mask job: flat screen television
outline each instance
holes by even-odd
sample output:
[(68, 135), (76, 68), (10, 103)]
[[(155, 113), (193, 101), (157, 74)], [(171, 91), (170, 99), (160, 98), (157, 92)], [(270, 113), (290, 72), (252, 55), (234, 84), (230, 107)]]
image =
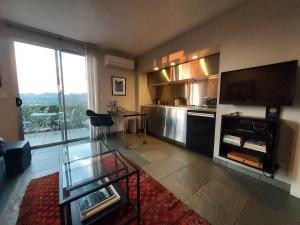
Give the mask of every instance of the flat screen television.
[(221, 73), (221, 77), (220, 96), (219, 103), (222, 104), (247, 105), (282, 106), (291, 106), (293, 102), (294, 92), (298, 61), (296, 60), (279, 63), (232, 71), (224, 72)]

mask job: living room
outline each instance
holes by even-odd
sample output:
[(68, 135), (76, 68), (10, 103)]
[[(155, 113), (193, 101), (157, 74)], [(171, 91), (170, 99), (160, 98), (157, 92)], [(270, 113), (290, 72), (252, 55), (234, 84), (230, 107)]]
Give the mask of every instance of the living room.
[[(300, 3), (296, 0), (280, 1), (262, 0), (202, 1), (81, 1), (71, 2), (8, 1), (2, 0), (0, 5), (0, 136), (5, 144), (0, 152), (0, 224), (120, 224), (129, 219), (128, 223), (165, 224), (299, 224), (300, 194), (299, 89), (300, 85), (299, 70)], [(114, 197), (84, 211), (86, 205), (85, 197), (105, 188), (109, 188)], [(116, 207), (126, 200), (126, 193), (134, 207), (130, 212)], [(103, 183), (89, 189), (86, 183), (91, 180)], [(87, 188), (85, 195), (79, 195), (82, 187)], [(109, 156), (103, 165), (101, 155)], [(111, 157), (119, 162), (114, 165), (109, 161)], [(230, 78), (239, 80), (238, 86), (234, 84)], [(110, 175), (109, 170), (122, 171)]]

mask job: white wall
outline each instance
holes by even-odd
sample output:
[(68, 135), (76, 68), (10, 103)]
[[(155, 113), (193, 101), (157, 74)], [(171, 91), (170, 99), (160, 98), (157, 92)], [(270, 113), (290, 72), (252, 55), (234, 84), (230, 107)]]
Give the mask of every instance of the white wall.
[[(128, 56), (113, 52), (98, 50), (97, 54), (98, 58), (98, 62), (99, 84), (100, 106), (100, 112), (105, 113), (110, 109), (106, 107), (106, 100), (117, 100), (118, 105), (129, 110), (136, 110), (136, 104), (135, 91), (136, 87), (135, 82), (136, 77), (135, 76), (135, 71), (120, 68), (112, 67), (108, 67), (104, 65), (104, 56), (107, 54), (111, 54), (116, 56), (129, 58)], [(113, 96), (112, 93), (111, 77), (113, 76), (122, 77), (126, 77), (126, 96)], [(123, 129), (122, 121), (118, 117), (117, 124), (118, 126), (112, 128), (112, 131), (119, 131)]]
[(15, 90), (15, 86), (13, 85), (13, 81), (12, 76), (10, 76), (11, 73), (10, 50), (9, 40), (7, 36), (7, 31), (6, 26), (2, 26), (0, 23), (0, 78), (2, 84), (0, 88), (0, 137), (2, 137), (6, 140), (11, 141), (17, 140), (19, 136), (19, 127), (17, 117), (18, 116), (15, 104), (15, 99), (16, 95)]
[(136, 81), (137, 85), (137, 96), (138, 96), (136, 104), (136, 110), (139, 111), (142, 105), (150, 104), (152, 103), (152, 99), (149, 90), (148, 92), (147, 79), (147, 74), (145, 73), (137, 73), (137, 77)]
[[(219, 45), (221, 54), (220, 63), (220, 72), (225, 71), (290, 60), (299, 59), (300, 55), (300, 1), (296, 0), (251, 0), (233, 9), (218, 17), (211, 20), (149, 52), (143, 56), (139, 58), (138, 63), (139, 72), (143, 72), (152, 70), (153, 62), (154, 58), (158, 61), (161, 57), (179, 50), (184, 50), (187, 55), (199, 50)], [(286, 182), (291, 184), (291, 194), (300, 197), (300, 141), (299, 137), (300, 113), (300, 79), (298, 74), (296, 86), (296, 94), (294, 107), (283, 107), (282, 118), (284, 121), (282, 134), (280, 136), (279, 157), (279, 161), (281, 168), (276, 175), (276, 179)], [(258, 116), (264, 116), (265, 112), (265, 107), (246, 107), (226, 105), (218, 105), (217, 112), (215, 146), (214, 155), (218, 158), (219, 147), (220, 123), (221, 115), (226, 114), (230, 112), (239, 111), (247, 115)], [(140, 99), (141, 102), (145, 101)]]

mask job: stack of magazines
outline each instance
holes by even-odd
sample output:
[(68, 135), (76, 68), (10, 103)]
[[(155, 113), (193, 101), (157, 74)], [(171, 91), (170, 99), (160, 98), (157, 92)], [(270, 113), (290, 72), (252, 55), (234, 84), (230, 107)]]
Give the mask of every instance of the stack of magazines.
[(225, 134), (223, 138), (223, 142), (226, 143), (234, 145), (240, 146), (242, 145), (242, 141), (241, 137), (231, 135)]
[[(77, 201), (80, 214), (81, 220), (84, 220), (99, 212), (104, 209), (120, 200), (120, 196), (119, 195), (113, 186), (114, 185), (110, 185), (106, 187), (92, 193), (83, 197), (78, 200)], [(104, 183), (108, 182), (108, 178), (104, 178), (104, 179), (96, 181), (92, 183), (82, 187), (80, 189), (81, 192), (87, 191)]]
[(266, 153), (266, 143), (261, 141), (247, 140), (246, 140), (244, 144), (244, 147), (250, 149), (258, 151), (265, 153)]

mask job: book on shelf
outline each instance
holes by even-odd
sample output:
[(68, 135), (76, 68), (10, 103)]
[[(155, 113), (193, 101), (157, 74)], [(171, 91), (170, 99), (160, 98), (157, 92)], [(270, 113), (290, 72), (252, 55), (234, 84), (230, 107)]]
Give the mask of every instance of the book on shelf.
[(254, 150), (259, 151), (265, 153), (267, 152), (266, 147), (266, 143), (261, 141), (247, 140), (246, 140), (243, 147)]
[[(77, 200), (78, 207), (81, 220), (82, 221), (92, 216), (111, 205), (119, 201), (120, 200), (120, 196), (112, 185), (103, 188), (85, 196)], [(90, 189), (98, 186), (109, 181), (108, 178), (104, 178), (104, 179), (96, 181), (80, 188), (82, 192), (90, 190)]]
[(240, 137), (231, 135), (225, 134), (223, 138), (223, 142), (226, 143), (234, 145), (241, 146), (242, 142), (242, 138)]

